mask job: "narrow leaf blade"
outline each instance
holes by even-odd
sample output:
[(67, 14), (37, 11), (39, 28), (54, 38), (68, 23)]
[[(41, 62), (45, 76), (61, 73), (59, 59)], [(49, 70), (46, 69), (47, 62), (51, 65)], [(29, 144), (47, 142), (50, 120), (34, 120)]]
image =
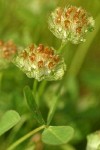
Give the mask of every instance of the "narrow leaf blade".
[(44, 124), (45, 124), (45, 122), (39, 109), (34, 98), (32, 93), (29, 87), (27, 85), (24, 89), (24, 93), (27, 101), (27, 103), (30, 109), (33, 113), (33, 117), (39, 122), (37, 123)]
[(42, 134), (42, 141), (47, 144), (54, 145), (58, 145), (65, 144), (71, 140), (74, 134), (74, 131), (72, 127), (68, 126), (50, 126), (44, 130)]
[(12, 110), (8, 111), (3, 115), (3, 117), (1, 118), (0, 125), (0, 136), (10, 129), (17, 124), (20, 120), (21, 119), (19, 115), (16, 111)]

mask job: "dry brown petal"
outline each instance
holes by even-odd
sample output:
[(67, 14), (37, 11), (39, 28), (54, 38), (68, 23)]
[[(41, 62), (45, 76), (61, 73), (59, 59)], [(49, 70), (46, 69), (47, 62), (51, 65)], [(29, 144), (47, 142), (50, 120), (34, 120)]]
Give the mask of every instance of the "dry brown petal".
[(37, 48), (38, 52), (43, 52), (44, 48), (44, 45), (43, 44), (39, 44), (39, 46)]
[(1, 39), (0, 42), (0, 46), (3, 46), (4, 43)]
[(22, 56), (25, 60), (26, 59), (28, 55), (29, 54), (25, 51), (21, 53), (21, 58)]
[(33, 44), (29, 46), (30, 51), (33, 51), (34, 49), (34, 44)]
[(50, 69), (52, 69), (54, 67), (54, 63), (53, 62), (49, 62), (48, 67)]
[(36, 57), (34, 53), (32, 53), (30, 57), (29, 55), (30, 60), (33, 62), (34, 61)]
[(53, 59), (57, 64), (60, 60), (59, 56), (54, 56)]
[(70, 21), (69, 20), (65, 20), (64, 23), (65, 23), (65, 27), (68, 28), (70, 24)]
[(38, 61), (38, 67), (41, 68), (45, 65), (44, 64), (42, 60), (40, 61)]
[(60, 17), (61, 16), (63, 11), (62, 8), (58, 8), (57, 11), (57, 15)]

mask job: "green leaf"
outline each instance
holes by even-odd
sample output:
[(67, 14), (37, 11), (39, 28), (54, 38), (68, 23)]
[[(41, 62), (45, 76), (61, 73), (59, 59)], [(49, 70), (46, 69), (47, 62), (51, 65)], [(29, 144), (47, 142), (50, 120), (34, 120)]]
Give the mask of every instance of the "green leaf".
[(1, 119), (0, 124), (0, 136), (10, 129), (14, 126), (19, 122), (20, 118), (19, 114), (15, 111), (13, 110), (9, 110), (11, 111), (7, 111), (3, 116)]
[(59, 96), (57, 96), (55, 97), (50, 109), (47, 119), (47, 125), (49, 125), (54, 115), (58, 102)]
[(68, 126), (50, 126), (44, 130), (42, 134), (42, 141), (47, 144), (54, 145), (59, 145), (64, 144), (70, 141), (72, 138), (74, 134), (74, 131), (72, 127)]
[(24, 93), (27, 101), (27, 103), (30, 109), (33, 113), (33, 117), (39, 122), (37, 123), (44, 124), (45, 124), (45, 122), (39, 109), (34, 98), (32, 93), (29, 87), (27, 85), (24, 89)]
[(67, 145), (62, 145), (61, 148), (61, 150), (76, 150), (72, 145), (66, 144)]

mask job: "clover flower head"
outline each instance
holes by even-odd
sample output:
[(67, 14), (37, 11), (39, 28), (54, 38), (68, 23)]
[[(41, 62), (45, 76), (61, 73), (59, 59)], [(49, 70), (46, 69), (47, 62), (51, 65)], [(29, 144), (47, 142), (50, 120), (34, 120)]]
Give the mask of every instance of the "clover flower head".
[(34, 78), (40, 81), (44, 79), (49, 81), (53, 80), (57, 80), (61, 79), (64, 74), (64, 72), (66, 68), (66, 66), (62, 57), (61, 59), (60, 56), (56, 54), (55, 50), (54, 49), (50, 47), (46, 47), (42, 44), (39, 44), (39, 46), (32, 44), (32, 45), (22, 51), (20, 51), (14, 60), (15, 65), (19, 67), (29, 78)]
[(7, 68), (9, 65), (9, 64), (11, 61), (13, 57), (16, 53), (17, 49), (16, 45), (11, 41), (5, 42), (1, 40), (0, 41), (0, 70)]
[(75, 44), (77, 44), (81, 42), (84, 42), (85, 40), (85, 36), (88, 31), (92, 31), (94, 29), (94, 25), (95, 23), (93, 17), (88, 14), (85, 10), (80, 7), (79, 8), (74, 6), (67, 6), (69, 7), (62, 8), (58, 8), (52, 12), (49, 18), (48, 23), (50, 31), (58, 38), (59, 38), (66, 42), (66, 41), (70, 41)]

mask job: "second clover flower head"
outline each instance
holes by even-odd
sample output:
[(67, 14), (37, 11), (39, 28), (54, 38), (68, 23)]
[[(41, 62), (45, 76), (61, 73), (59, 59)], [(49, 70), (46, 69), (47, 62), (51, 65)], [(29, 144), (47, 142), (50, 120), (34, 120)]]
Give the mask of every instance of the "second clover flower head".
[(62, 57), (61, 59), (60, 56), (56, 54), (55, 50), (54, 49), (50, 47), (46, 47), (42, 44), (39, 44), (39, 46), (32, 44), (31, 46), (22, 51), (20, 51), (14, 60), (15, 65), (19, 67), (29, 78), (34, 78), (40, 81), (44, 79), (50, 81), (54, 80), (58, 80), (61, 79), (64, 74), (65, 69), (66, 71), (66, 66)]
[(58, 38), (62, 39), (64, 42), (69, 41), (75, 44), (77, 44), (81, 42), (84, 42), (85, 40), (85, 36), (88, 31), (92, 31), (94, 29), (94, 25), (95, 23), (92, 16), (89, 15), (85, 10), (80, 7), (79, 8), (74, 6), (71, 6), (63, 8), (58, 8), (52, 12), (49, 18), (48, 22), (50, 31)]
[(17, 52), (17, 48), (15, 44), (11, 41), (5, 42), (1, 40), (0, 41), (0, 70), (4, 69), (8, 67), (10, 62), (12, 61), (12, 59), (16, 53)]

